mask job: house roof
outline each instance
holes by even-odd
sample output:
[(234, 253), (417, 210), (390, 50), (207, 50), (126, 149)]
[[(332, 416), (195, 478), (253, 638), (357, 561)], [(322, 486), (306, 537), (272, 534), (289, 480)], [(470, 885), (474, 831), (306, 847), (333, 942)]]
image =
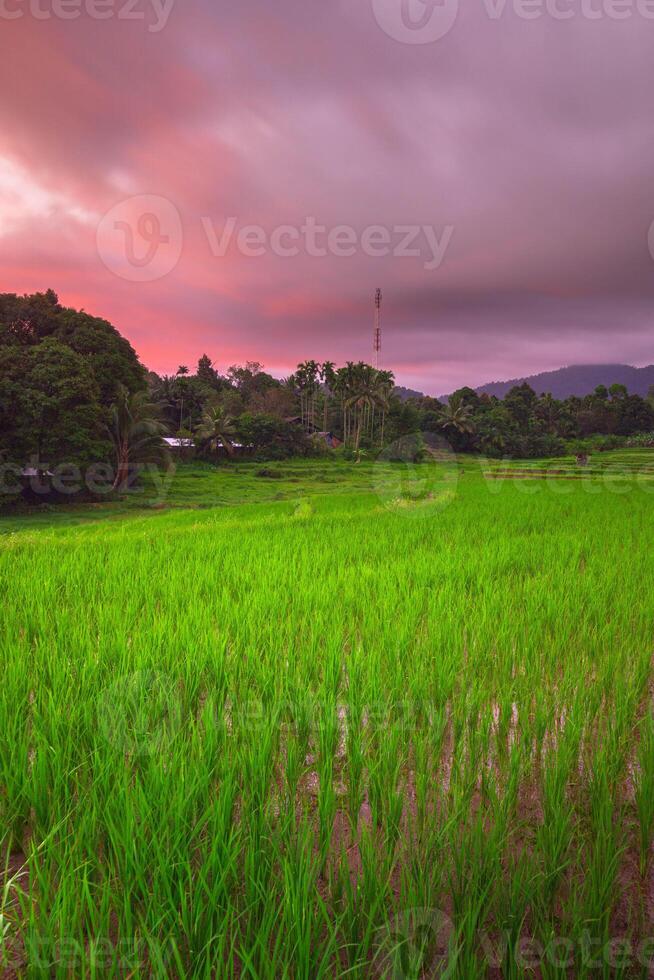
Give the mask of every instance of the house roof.
[(163, 440), (166, 445), (170, 448), (193, 448), (194, 444), (193, 440), (189, 438), (184, 438), (164, 437)]

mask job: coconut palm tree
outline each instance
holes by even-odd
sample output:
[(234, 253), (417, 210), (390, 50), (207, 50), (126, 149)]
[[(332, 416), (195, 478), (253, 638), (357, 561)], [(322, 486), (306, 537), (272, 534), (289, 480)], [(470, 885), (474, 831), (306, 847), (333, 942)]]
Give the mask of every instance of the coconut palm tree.
[(472, 434), (475, 430), (473, 419), (473, 409), (460, 398), (452, 396), (447, 403), (442, 409), (438, 425), (445, 430), (449, 429), (461, 434)]
[(207, 408), (203, 414), (201, 422), (196, 431), (197, 436), (201, 439), (207, 441), (212, 451), (215, 452), (219, 446), (223, 447), (230, 456), (234, 453), (233, 440), (236, 435), (234, 420), (225, 410), (223, 406), (215, 405)]
[(125, 386), (120, 384), (116, 400), (111, 409), (111, 416), (108, 428), (113, 443), (116, 462), (116, 473), (113, 488), (118, 489), (124, 486), (129, 476), (130, 467), (151, 462), (165, 464), (169, 464), (169, 455), (163, 439), (166, 429), (159, 417), (159, 409), (157, 405), (149, 401), (148, 393), (141, 391), (132, 394)]

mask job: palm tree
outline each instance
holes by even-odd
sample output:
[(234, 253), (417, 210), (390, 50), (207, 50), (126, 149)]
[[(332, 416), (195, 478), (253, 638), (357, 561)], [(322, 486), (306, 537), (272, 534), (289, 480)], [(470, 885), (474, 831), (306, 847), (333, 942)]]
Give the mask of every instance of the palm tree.
[(561, 407), (559, 402), (554, 399), (551, 393), (543, 394), (536, 408), (536, 414), (545, 424), (547, 431), (556, 435), (557, 429), (557, 424), (561, 416)]
[(381, 411), (381, 423), (380, 430), (382, 442), (385, 417), (394, 384), (394, 377), (391, 371), (380, 371), (363, 362), (348, 362), (334, 373), (330, 387), (332, 393), (340, 398), (343, 423), (343, 439), (346, 444), (352, 442), (358, 450), (362, 432), (368, 429), (371, 440), (375, 437), (376, 412)]
[(326, 431), (328, 427), (328, 414), (329, 404), (333, 395), (336, 384), (336, 372), (334, 362), (326, 361), (320, 365), (319, 374), (323, 387), (323, 430)]
[(439, 422), (439, 426), (445, 430), (451, 429), (460, 434), (472, 434), (475, 430), (473, 419), (473, 411), (472, 407), (464, 402), (461, 398), (451, 397), (446, 405), (442, 408)]
[(159, 418), (158, 406), (150, 402), (148, 393), (141, 391), (132, 394), (125, 386), (119, 385), (117, 397), (111, 409), (111, 419), (108, 428), (113, 443), (116, 462), (116, 475), (112, 489), (122, 488), (128, 479), (130, 466), (151, 462), (167, 464), (170, 459), (163, 438), (166, 428)]
[(201, 423), (195, 432), (200, 439), (207, 440), (212, 451), (215, 452), (219, 446), (223, 447), (230, 456), (234, 452), (233, 439), (236, 434), (234, 419), (228, 414), (222, 406), (216, 405), (208, 407), (203, 414)]
[(383, 446), (386, 413), (389, 407), (390, 398), (395, 384), (393, 372), (381, 370), (377, 372), (377, 385), (380, 398), (380, 405), (382, 413), (380, 432), (380, 446)]
[(357, 389), (346, 401), (346, 407), (355, 409), (356, 424), (354, 449), (358, 451), (363, 426), (369, 423), (372, 434), (374, 426), (374, 417), (375, 409), (381, 409), (384, 413), (388, 408), (388, 389), (387, 384), (378, 378), (379, 372), (365, 364), (360, 373)]
[(302, 424), (306, 430), (315, 430), (315, 416), (316, 396), (319, 389), (319, 381), (320, 365), (314, 360), (308, 360), (297, 365), (296, 371), (292, 378), (299, 395)]
[(334, 391), (340, 398), (343, 421), (343, 439), (346, 444), (350, 439), (350, 414), (348, 404), (355, 391), (357, 382), (357, 366), (352, 361), (348, 361), (344, 367), (339, 368), (336, 372)]

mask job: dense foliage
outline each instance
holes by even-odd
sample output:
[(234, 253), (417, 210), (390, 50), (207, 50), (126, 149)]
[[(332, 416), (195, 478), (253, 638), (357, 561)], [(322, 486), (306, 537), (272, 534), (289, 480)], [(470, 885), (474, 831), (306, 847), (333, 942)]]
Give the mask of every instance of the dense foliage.
[(171, 429), (187, 435), (202, 433), (202, 420), (209, 406), (231, 417), (233, 438), (266, 455), (297, 455), (311, 451), (304, 436), (319, 431), (333, 433), (348, 449), (376, 452), (408, 433), (431, 433), (445, 439), (456, 452), (479, 452), (491, 456), (530, 458), (561, 455), (567, 451), (613, 448), (629, 437), (654, 429), (654, 399), (631, 395), (623, 385), (600, 386), (590, 395), (559, 400), (546, 393), (537, 395), (527, 383), (513, 387), (503, 400), (462, 387), (445, 402), (425, 396), (400, 397), (391, 372), (379, 371), (363, 363), (349, 363), (338, 369), (330, 362), (303, 361), (289, 378), (280, 381), (267, 374), (258, 363), (249, 362), (245, 367), (232, 366), (224, 377), (218, 374), (205, 354), (193, 376), (183, 366), (174, 377), (149, 376), (153, 398), (162, 402)]
[(561, 455), (567, 451), (614, 448), (635, 433), (648, 432), (654, 427), (654, 398), (630, 395), (624, 385), (598, 386), (591, 395), (557, 400), (547, 393), (538, 396), (527, 383), (511, 388), (503, 400), (464, 387), (451, 395), (446, 406), (434, 399), (423, 398), (412, 401), (418, 411), (420, 428), (424, 431), (444, 431), (453, 448), (459, 452), (477, 451), (492, 456), (503, 455), (518, 458), (530, 458)]
[(48, 466), (62, 462), (89, 462), (109, 455), (111, 450), (107, 427), (111, 408), (122, 386), (133, 392), (145, 387), (145, 373), (132, 347), (108, 321), (61, 306), (55, 293), (50, 291), (22, 297), (11, 294), (0, 294), (0, 449), (6, 457), (21, 464), (32, 461)]
[[(218, 374), (207, 354), (202, 356), (193, 375), (183, 364), (173, 376), (148, 376), (152, 398), (160, 404), (171, 431), (197, 440), (200, 453), (208, 456), (231, 455), (234, 446), (267, 459), (324, 452), (328, 445), (319, 434), (333, 436), (356, 452), (364, 448), (381, 447), (385, 440), (417, 429), (418, 414), (394, 395), (394, 380), (391, 372), (378, 371), (362, 362), (349, 362), (338, 370), (332, 362), (307, 361), (300, 364), (292, 375), (282, 380), (271, 377), (258, 362), (230, 366), (225, 375)], [(216, 420), (220, 421), (221, 432), (216, 430)]]
[(29, 461), (61, 462), (72, 460), (86, 461), (106, 452), (106, 442), (103, 436), (103, 412), (97, 383), (83, 357), (53, 337), (49, 337), (37, 345), (0, 348), (0, 428), (5, 451), (9, 458), (25, 463)]
[[(339, 445), (342, 453), (358, 458), (375, 454), (409, 434), (422, 433), (427, 444), (432, 436), (446, 439), (454, 451), (521, 458), (553, 456), (569, 451), (614, 447), (628, 439), (645, 439), (654, 429), (654, 398), (630, 394), (623, 385), (598, 386), (592, 394), (559, 400), (546, 393), (538, 394), (526, 383), (514, 386), (502, 399), (464, 387), (445, 402), (394, 386), (394, 375), (358, 361), (337, 368), (333, 362), (303, 361), (287, 379), (276, 379), (254, 360), (219, 373), (208, 355), (201, 356), (194, 372), (182, 364), (174, 375), (160, 377), (144, 370), (131, 346), (108, 321), (60, 305), (54, 291), (30, 295), (0, 294), (0, 452), (2, 459), (39, 467), (111, 459), (116, 469), (161, 460), (161, 439), (164, 434), (192, 440), (200, 456), (213, 461), (245, 455), (266, 459), (329, 453)], [(117, 442), (115, 430), (116, 411), (138, 392), (138, 419), (130, 434)]]

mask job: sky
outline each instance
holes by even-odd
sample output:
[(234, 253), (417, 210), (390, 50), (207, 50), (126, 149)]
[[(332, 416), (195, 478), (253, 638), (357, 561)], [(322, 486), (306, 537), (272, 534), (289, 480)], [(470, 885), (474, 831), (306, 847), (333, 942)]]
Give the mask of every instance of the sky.
[(651, 106), (654, 72), (654, 0), (274, 0), (0, 0), (0, 291), (25, 292), (54, 288), (62, 302), (108, 318), (129, 339), (148, 368), (167, 374), (207, 353), (219, 369), (256, 359), (275, 375), (287, 375), (299, 360), (371, 360), (374, 290), (383, 289), (381, 366), (394, 371), (398, 383), (433, 394), (577, 363), (612, 361), (642, 365), (654, 362), (654, 117)]

